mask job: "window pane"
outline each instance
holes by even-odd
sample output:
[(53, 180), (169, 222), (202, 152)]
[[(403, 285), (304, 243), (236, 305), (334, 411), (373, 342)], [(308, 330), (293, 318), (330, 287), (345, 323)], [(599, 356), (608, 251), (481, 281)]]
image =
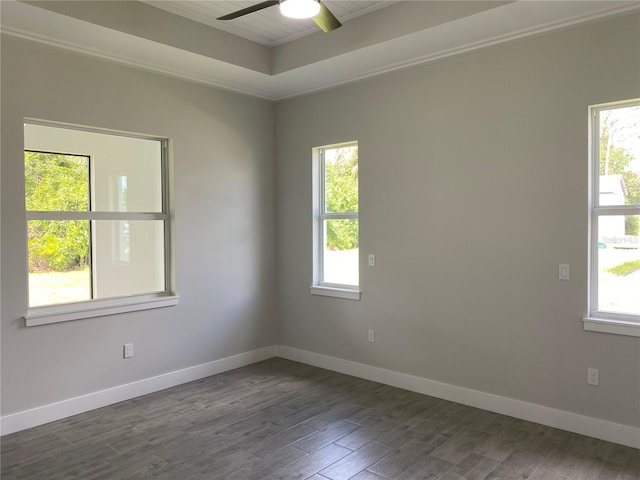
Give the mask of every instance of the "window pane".
[[(88, 189), (91, 185), (91, 211), (126, 212), (162, 212), (162, 142), (158, 140), (137, 138), (43, 125), (24, 124), (24, 140), (25, 150), (48, 152), (71, 152), (84, 155), (88, 166), (88, 158), (91, 158), (91, 183), (89, 183), (88, 167), (85, 170), (85, 189), (77, 194), (85, 193), (88, 205)], [(74, 210), (64, 206), (54, 210)], [(46, 176), (31, 176), (37, 181)], [(51, 173), (48, 169), (42, 168), (42, 173)]]
[[(92, 221), (80, 221), (52, 221), (32, 220), (28, 222), (29, 276), (29, 307), (76, 302), (85, 300), (159, 292), (165, 290), (164, 251), (164, 221)], [(93, 238), (93, 249), (89, 248), (89, 238)]]
[(25, 151), (25, 194), (27, 211), (89, 211), (89, 157), (85, 156), (69, 155), (31, 151)]
[(138, 212), (162, 212), (162, 182), (161, 141), (132, 138), (113, 137), (118, 141), (113, 146), (114, 150), (96, 156), (93, 165), (93, 206), (92, 210), (99, 211)]
[(628, 314), (640, 315), (640, 238), (639, 233), (640, 216), (602, 216), (598, 218), (598, 310)]
[(159, 292), (165, 290), (164, 227), (164, 221), (128, 220), (130, 221), (93, 221), (93, 280), (94, 298), (103, 298)]
[(349, 146), (324, 150), (325, 186), (325, 211), (333, 213), (358, 212), (358, 146)]
[(359, 241), (358, 220), (353, 219), (343, 220), (331, 219), (333, 220), (324, 220), (323, 265), (323, 281), (327, 283), (358, 286), (359, 282)]
[(165, 190), (166, 172), (164, 140), (160, 139), (131, 137), (114, 133), (80, 130), (57, 126), (24, 123), (25, 199), (27, 214), (30, 293), (29, 303), (31, 307), (154, 293), (166, 293), (169, 252), (165, 251), (166, 215), (154, 215), (164, 213), (168, 200)]
[(54, 221), (32, 220), (28, 222), (29, 284), (29, 303), (30, 307), (88, 300), (91, 299), (90, 253), (89, 246), (90, 231), (88, 221)]
[(628, 205), (640, 205), (640, 106), (633, 106), (600, 111), (599, 120), (599, 206)]

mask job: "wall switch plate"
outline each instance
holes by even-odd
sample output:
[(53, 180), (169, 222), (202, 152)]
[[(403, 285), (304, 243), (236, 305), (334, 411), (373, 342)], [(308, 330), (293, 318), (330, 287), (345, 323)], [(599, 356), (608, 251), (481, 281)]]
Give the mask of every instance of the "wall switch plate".
[(123, 358), (129, 358), (133, 357), (133, 344), (131, 343), (127, 343), (129, 344), (124, 344), (123, 349)]
[(375, 254), (369, 254), (368, 257), (368, 266), (372, 267), (375, 266)]
[(369, 330), (368, 331), (368, 340), (370, 343), (374, 343), (375, 341), (375, 331), (371, 329)]
[(558, 277), (559, 279), (564, 280), (570, 280), (570, 265), (568, 264), (559, 264)]
[(596, 368), (587, 368), (587, 384), (595, 386), (599, 386), (599, 370)]

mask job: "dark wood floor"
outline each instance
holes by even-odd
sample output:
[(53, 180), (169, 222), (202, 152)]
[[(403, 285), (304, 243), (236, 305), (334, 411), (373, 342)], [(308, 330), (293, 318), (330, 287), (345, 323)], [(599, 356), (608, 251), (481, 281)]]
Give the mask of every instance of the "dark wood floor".
[(208, 480), (212, 479), (267, 480), (312, 479), (399, 480), (520, 479), (539, 480), (640, 479), (640, 451), (590, 438), (277, 358), (3, 437), (2, 442), (2, 480), (135, 479)]

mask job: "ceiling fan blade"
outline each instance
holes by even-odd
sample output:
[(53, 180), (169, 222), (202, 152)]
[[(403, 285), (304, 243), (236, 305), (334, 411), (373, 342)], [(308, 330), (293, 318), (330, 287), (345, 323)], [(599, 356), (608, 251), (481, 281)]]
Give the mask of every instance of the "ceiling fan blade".
[(260, 10), (279, 4), (279, 0), (268, 0), (258, 4), (239, 10), (217, 18), (217, 20), (228, 20), (237, 18)]
[(338, 28), (342, 26), (342, 25), (339, 21), (321, 1), (319, 1), (321, 8), (320, 12), (315, 16), (311, 18), (324, 32), (329, 32)]

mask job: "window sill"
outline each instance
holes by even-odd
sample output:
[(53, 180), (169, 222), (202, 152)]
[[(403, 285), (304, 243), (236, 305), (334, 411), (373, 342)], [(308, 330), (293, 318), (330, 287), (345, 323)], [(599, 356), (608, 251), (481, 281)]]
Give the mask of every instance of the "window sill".
[(638, 337), (640, 337), (640, 323), (620, 320), (602, 319), (587, 317), (583, 319), (584, 325), (584, 330), (597, 332), (614, 334)]
[(127, 297), (99, 300), (70, 304), (31, 308), (24, 317), (26, 327), (29, 327), (62, 322), (143, 310), (174, 306), (179, 303), (179, 297), (175, 295), (165, 295), (151, 296), (147, 295), (136, 297)]
[(354, 300), (360, 300), (361, 295), (361, 291), (357, 290), (346, 289), (333, 287), (321, 286), (310, 286), (310, 293), (313, 295), (325, 296), (330, 297), (347, 299)]

